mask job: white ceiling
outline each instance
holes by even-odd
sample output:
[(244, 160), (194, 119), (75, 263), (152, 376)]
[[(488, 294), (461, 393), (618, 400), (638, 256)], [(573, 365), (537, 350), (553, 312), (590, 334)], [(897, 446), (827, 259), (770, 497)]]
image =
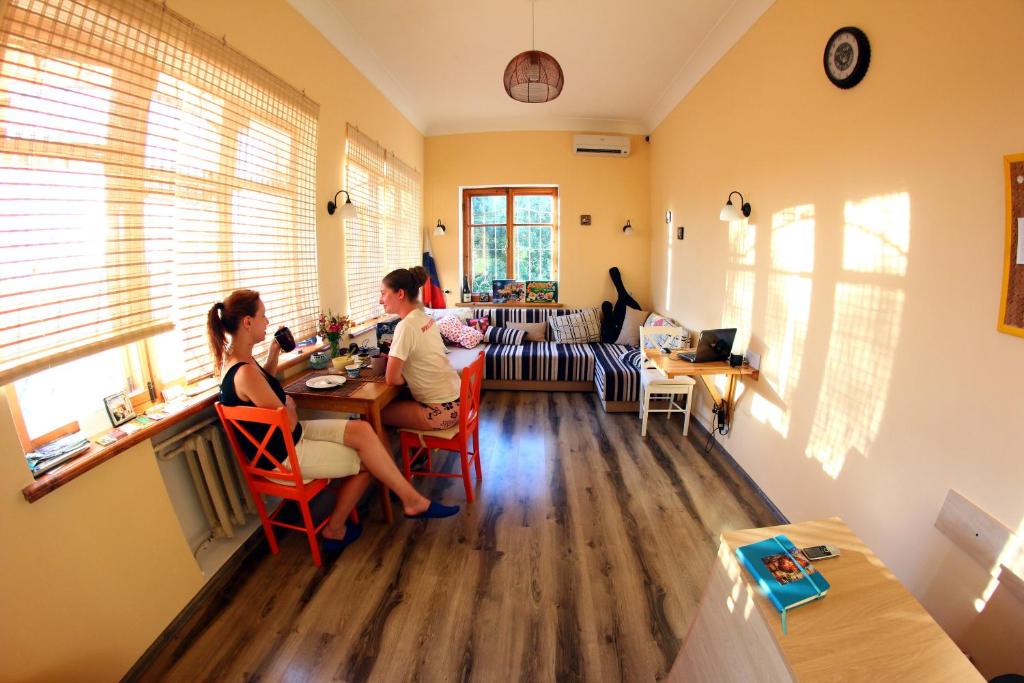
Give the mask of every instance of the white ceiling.
[(513, 101), (501, 85), (504, 68), (515, 54), (531, 48), (531, 0), (287, 0), (342, 52), (424, 135), (503, 130), (575, 130), (642, 134), (650, 132), (775, 0), (536, 0), (536, 48), (554, 56), (562, 67), (566, 83), (559, 98), (546, 104), (527, 104)]

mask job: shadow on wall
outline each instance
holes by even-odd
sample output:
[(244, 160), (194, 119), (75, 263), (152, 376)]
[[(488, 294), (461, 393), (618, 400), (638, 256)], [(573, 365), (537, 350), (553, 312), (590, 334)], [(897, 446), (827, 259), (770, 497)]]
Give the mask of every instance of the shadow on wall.
[[(812, 203), (790, 207), (773, 214), (768, 235), (761, 235), (760, 245), (767, 243), (767, 259), (758, 259), (758, 226), (740, 220), (729, 224), (730, 248), (722, 326), (739, 328), (738, 346), (759, 346), (764, 358), (759, 385), (749, 385), (752, 415), (787, 440), (791, 438), (793, 397), (808, 371), (815, 375), (805, 380), (818, 389), (816, 405), (804, 446), (806, 457), (816, 459), (826, 475), (837, 480), (849, 456), (868, 457), (885, 411), (904, 307), (903, 281), (907, 273), (910, 231), (910, 196), (904, 191), (844, 203), (840, 275), (831, 283), (815, 277), (816, 209)], [(832, 319), (823, 368), (818, 374), (804, 365), (814, 289), (829, 299)], [(750, 329), (763, 329), (763, 338), (749, 339)]]

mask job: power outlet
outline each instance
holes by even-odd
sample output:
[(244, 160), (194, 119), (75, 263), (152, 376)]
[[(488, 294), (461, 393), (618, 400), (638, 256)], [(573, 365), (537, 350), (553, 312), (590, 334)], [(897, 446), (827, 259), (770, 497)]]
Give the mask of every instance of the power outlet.
[(746, 353), (746, 359), (749, 366), (754, 370), (759, 370), (761, 361), (761, 355), (758, 353), (748, 349)]

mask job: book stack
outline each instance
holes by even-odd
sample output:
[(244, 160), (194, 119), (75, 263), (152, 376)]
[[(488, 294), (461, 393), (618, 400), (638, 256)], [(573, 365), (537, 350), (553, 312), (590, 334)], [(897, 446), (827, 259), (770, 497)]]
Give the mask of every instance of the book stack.
[(90, 442), (79, 431), (53, 441), (39, 447), (33, 452), (26, 454), (28, 465), (34, 477), (38, 476), (75, 456), (81, 454), (90, 448)]
[(787, 633), (786, 616), (788, 611), (821, 598), (826, 594), (830, 586), (823, 576), (812, 565), (802, 551), (798, 550), (786, 536), (780, 535), (738, 548), (736, 553), (741, 562), (757, 581), (762, 592), (782, 615), (782, 632)]

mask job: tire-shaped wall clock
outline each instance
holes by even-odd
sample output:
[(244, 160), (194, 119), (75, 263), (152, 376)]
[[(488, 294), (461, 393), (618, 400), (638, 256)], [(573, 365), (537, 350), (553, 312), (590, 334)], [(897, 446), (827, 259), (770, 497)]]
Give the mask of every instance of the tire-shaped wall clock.
[(842, 89), (854, 88), (864, 77), (870, 64), (870, 47), (867, 36), (858, 28), (850, 26), (837, 29), (826, 43), (823, 60), (825, 73), (830, 81), (836, 86)]

